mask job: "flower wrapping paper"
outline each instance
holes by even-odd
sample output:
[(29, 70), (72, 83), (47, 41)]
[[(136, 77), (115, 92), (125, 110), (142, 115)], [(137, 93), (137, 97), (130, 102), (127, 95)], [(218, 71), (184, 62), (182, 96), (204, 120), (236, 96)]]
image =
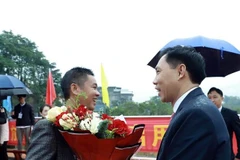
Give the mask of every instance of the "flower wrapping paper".
[(128, 136), (111, 139), (99, 139), (94, 135), (88, 132), (84, 131), (68, 131), (59, 129), (60, 133), (61, 133), (65, 140), (71, 148), (78, 158), (80, 160), (126, 160), (131, 158), (136, 151), (137, 151), (141, 144), (140, 139), (142, 135), (145, 125), (143, 124), (137, 124), (139, 125), (135, 125), (132, 131)]

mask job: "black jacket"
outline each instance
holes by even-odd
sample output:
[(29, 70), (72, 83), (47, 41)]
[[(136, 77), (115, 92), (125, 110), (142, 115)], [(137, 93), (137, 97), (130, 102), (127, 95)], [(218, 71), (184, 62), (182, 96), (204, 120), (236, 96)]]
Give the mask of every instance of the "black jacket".
[[(0, 124), (5, 124), (7, 121), (7, 113), (5, 108), (1, 106), (0, 107)], [(1, 109), (4, 109), (4, 112), (1, 112)]]
[(200, 88), (197, 88), (190, 92), (186, 97), (181, 103), (170, 123), (161, 143), (160, 149), (156, 160), (231, 160), (230, 141), (228, 131), (222, 116), (216, 107), (204, 94)]
[(30, 144), (28, 149), (27, 152), (26, 160), (76, 160), (75, 156), (70, 147), (67, 143), (64, 138), (55, 126), (49, 121), (45, 119), (41, 120), (39, 120), (34, 127), (34, 128), (31, 135)]
[[(16, 119), (16, 126), (30, 126), (35, 124), (35, 121), (33, 109), (31, 105), (27, 103), (26, 102), (24, 106), (22, 106), (19, 104), (14, 107), (14, 115), (12, 115), (12, 118)], [(20, 112), (22, 111), (22, 117), (21, 119), (18, 117)]]
[[(233, 132), (235, 133), (237, 142), (238, 150), (236, 156), (238, 158), (240, 158), (240, 120), (238, 116), (237, 112), (227, 108), (223, 107), (222, 108), (221, 113), (224, 119), (230, 136), (231, 142), (231, 149), (232, 147), (232, 142)], [(232, 150), (232, 158), (233, 160), (235, 156), (233, 152), (233, 148)]]

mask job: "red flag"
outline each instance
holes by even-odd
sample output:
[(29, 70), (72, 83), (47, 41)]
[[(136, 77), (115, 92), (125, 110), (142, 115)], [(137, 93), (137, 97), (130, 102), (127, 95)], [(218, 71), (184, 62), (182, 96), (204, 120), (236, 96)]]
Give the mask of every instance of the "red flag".
[(49, 69), (49, 74), (47, 82), (46, 96), (46, 100), (45, 103), (51, 106), (52, 106), (53, 101), (56, 99), (56, 94), (53, 80), (51, 71)]

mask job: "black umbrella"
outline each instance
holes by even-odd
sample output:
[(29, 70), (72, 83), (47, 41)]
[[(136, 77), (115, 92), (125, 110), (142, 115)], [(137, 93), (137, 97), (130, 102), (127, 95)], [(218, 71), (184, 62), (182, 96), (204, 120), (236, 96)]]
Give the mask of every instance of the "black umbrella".
[(240, 51), (237, 49), (231, 44), (230, 43), (223, 40), (216, 39), (212, 39), (201, 36), (196, 36), (196, 37), (180, 39), (176, 39), (171, 41), (162, 48), (152, 59), (148, 64), (150, 66), (154, 68), (156, 68), (155, 67), (159, 60), (158, 54), (164, 49), (169, 47), (173, 47), (177, 45), (191, 46), (195, 48), (204, 57), (206, 64), (206, 71), (207, 77), (223, 77), (232, 73), (240, 70)]
[(6, 89), (0, 89), (0, 96), (6, 96), (19, 95), (23, 95), (32, 94), (31, 90), (29, 88), (25, 87), (26, 88), (20, 88)]

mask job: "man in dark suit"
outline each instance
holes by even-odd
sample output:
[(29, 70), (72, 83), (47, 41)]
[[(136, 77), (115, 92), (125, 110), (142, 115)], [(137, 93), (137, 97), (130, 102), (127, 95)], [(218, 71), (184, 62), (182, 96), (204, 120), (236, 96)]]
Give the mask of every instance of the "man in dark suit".
[[(45, 119), (42, 120), (38, 121), (34, 127), (31, 137), (30, 145), (27, 154), (26, 160), (73, 160), (77, 158), (70, 147), (59, 132), (57, 128), (49, 121)], [(77, 67), (68, 71), (64, 76), (61, 82), (61, 86), (64, 96), (65, 100), (71, 99), (72, 103), (78, 102), (76, 100), (80, 93), (86, 93), (86, 97), (80, 97), (80, 103), (86, 106), (89, 110), (94, 110), (98, 96), (100, 95), (97, 89), (97, 84), (92, 71), (85, 68)], [(81, 142), (78, 143), (81, 145)]]
[[(223, 107), (222, 108), (222, 103), (224, 98), (223, 97), (223, 92), (219, 89), (215, 87), (212, 87), (208, 92), (208, 97), (216, 106), (221, 113), (225, 121), (228, 130), (229, 136), (230, 134), (231, 146), (232, 156), (232, 160), (240, 160), (240, 120), (238, 116), (237, 112), (227, 108)], [(235, 132), (237, 143), (238, 151), (236, 155), (235, 156), (232, 148), (232, 144), (233, 132)]]
[(199, 86), (202, 81), (205, 77), (205, 63), (203, 58), (200, 53), (197, 53), (193, 47), (175, 46), (164, 50), (159, 53), (159, 61), (155, 68), (156, 70), (156, 76), (153, 82), (162, 102), (171, 102), (173, 107), (174, 115), (164, 136), (157, 156), (157, 160), (230, 160), (231, 155), (230, 148), (230, 141), (226, 126), (220, 113), (214, 105), (204, 94)]

